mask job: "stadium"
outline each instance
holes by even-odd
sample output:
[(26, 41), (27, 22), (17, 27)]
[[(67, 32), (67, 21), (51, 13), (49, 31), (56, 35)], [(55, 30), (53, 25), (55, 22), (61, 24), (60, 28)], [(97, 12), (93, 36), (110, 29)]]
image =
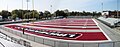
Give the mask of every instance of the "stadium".
[(119, 0), (4, 0), (0, 0), (0, 47), (120, 47), (120, 12), (119, 8), (120, 2)]
[(107, 26), (99, 21), (99, 20), (92, 18), (66, 18), (62, 19), (56, 19), (50, 20), (40, 21), (27, 23), (11, 24), (2, 25), (0, 28), (6, 31), (16, 35), (32, 41), (39, 42), (37, 43), (43, 44), (54, 47), (118, 47), (120, 46), (119, 43), (120, 45), (119, 38), (120, 38), (118, 33), (116, 32), (115, 32)]

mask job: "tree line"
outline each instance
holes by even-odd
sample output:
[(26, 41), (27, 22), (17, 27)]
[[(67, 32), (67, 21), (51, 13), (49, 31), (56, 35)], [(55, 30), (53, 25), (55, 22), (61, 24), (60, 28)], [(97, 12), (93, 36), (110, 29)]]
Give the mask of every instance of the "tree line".
[(58, 10), (53, 13), (52, 13), (48, 11), (41, 12), (43, 11), (38, 12), (37, 10), (24, 10), (18, 9), (20, 10), (15, 9), (17, 10), (13, 10), (10, 12), (6, 10), (2, 10), (0, 13), (0, 15), (1, 15), (3, 19), (11, 19), (15, 20), (16, 18), (23, 19), (27, 19), (36, 18), (37, 19), (48, 18), (60, 16), (66, 17), (69, 16), (99, 16), (102, 14), (99, 12), (95, 12), (97, 11), (93, 12), (84, 12), (86, 11), (80, 12), (74, 11), (70, 12), (66, 9), (67, 10)]

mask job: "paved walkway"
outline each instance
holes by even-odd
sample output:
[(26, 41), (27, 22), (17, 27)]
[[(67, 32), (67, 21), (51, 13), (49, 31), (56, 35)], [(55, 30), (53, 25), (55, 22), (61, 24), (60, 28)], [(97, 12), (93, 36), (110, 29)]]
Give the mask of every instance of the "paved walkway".
[(25, 39), (24, 38), (20, 37), (8, 32), (1, 29), (0, 30), (0, 31), (10, 36), (15, 38), (24, 40), (30, 42), (32, 47), (52, 47), (50, 46), (49, 46), (38, 43)]
[(120, 27), (115, 27), (117, 28), (111, 28), (114, 30), (118, 33), (120, 34)]

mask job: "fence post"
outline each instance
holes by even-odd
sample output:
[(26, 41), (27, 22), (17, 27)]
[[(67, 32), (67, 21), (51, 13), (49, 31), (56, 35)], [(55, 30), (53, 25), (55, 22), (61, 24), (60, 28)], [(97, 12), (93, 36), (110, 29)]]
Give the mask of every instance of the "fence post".
[(54, 41), (54, 47), (56, 46), (56, 41)]
[(69, 47), (69, 41), (68, 43), (68, 47)]
[(115, 47), (115, 42), (113, 42), (113, 47)]
[(84, 47), (84, 43), (83, 42), (83, 47)]
[(43, 45), (44, 43), (44, 38), (43, 40)]
[(98, 47), (99, 47), (99, 43), (98, 42)]

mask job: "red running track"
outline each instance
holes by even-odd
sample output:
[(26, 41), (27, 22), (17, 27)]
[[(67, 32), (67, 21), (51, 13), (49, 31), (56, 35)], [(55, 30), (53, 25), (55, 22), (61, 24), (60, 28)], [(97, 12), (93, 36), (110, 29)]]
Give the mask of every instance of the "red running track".
[(45, 25), (47, 26), (38, 25), (34, 25), (26, 24), (28, 26), (33, 26), (40, 27), (49, 28), (53, 28), (66, 29), (72, 29), (77, 30), (75, 29), (80, 30), (99, 30), (99, 28), (97, 27), (93, 27), (89, 28), (91, 27), (87, 28), (89, 27), (85, 28), (81, 28), (83, 27), (79, 28), (67, 27), (63, 27), (53, 26), (49, 26)]
[[(64, 29), (68, 29), (81, 30), (99, 30), (99, 29), (93, 20), (91, 19), (86, 19), (88, 20), (84, 19), (77, 19), (79, 20), (75, 19), (70, 20), (72, 19), (63, 19), (61, 20), (54, 20), (41, 22), (28, 24), (24, 24), (24, 25), (31, 26), (41, 27), (48, 28), (53, 28)], [(61, 27), (63, 26), (84, 26), (82, 27), (77, 28), (71, 27)], [(88, 26), (95, 26), (97, 27), (87, 27)], [(87, 28), (83, 28), (85, 25), (86, 27)], [(44, 25), (46, 26), (43, 26)], [(52, 26), (49, 26), (50, 25)]]
[(32, 23), (30, 24), (35, 24), (48, 25), (53, 25), (66, 26), (96, 26), (95, 22), (91, 19), (86, 19), (88, 20), (84, 19), (77, 19), (79, 20), (74, 19), (70, 20), (72, 19), (64, 19), (62, 20), (58, 20), (46, 21), (42, 22)]
[[(45, 32), (59, 32), (69, 34), (79, 34), (77, 37), (73, 38), (63, 37), (53, 36), (39, 33), (38, 32), (28, 31), (25, 30), (26, 33), (34, 34), (35, 35), (47, 37), (52, 38), (58, 39), (69, 40), (73, 40), (86, 41), (97, 41), (104, 40), (108, 40), (105, 35), (101, 32), (70, 32), (58, 31), (48, 30)], [(24, 31), (17, 28), (14, 27), (19, 27), (17, 26), (19, 25), (6, 25), (8, 26), (4, 26), (12, 29), (19, 30), (20, 32)], [(29, 27), (23, 26), (19, 26), (20, 28), (31, 28)], [(37, 30), (42, 30), (37, 28), (32, 28), (30, 29)]]

